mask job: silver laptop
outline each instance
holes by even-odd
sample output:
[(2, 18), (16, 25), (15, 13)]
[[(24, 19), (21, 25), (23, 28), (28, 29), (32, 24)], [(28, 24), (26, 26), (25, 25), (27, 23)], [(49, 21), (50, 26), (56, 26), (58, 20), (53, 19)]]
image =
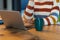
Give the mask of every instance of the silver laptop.
[(3, 20), (6, 27), (12, 27), (17, 28), (23, 30), (21, 29), (26, 30), (26, 28), (25, 28), (21, 17), (20, 12), (16, 11), (0, 11), (0, 14)]

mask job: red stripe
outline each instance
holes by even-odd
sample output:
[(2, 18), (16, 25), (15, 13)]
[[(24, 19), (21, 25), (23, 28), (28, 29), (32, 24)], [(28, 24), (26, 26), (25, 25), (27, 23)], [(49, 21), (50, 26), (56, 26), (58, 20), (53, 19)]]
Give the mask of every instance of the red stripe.
[(33, 10), (36, 12), (51, 12), (51, 9), (45, 8), (40, 9), (36, 8)]
[(56, 6), (52, 8), (52, 10), (57, 9), (55, 10), (59, 10), (59, 8), (60, 7)]
[(36, 8), (33, 10), (36, 12), (51, 12), (51, 10), (55, 10), (53, 9), (59, 10), (59, 7), (57, 6), (53, 7), (52, 9), (46, 8), (41, 8), (43, 9), (39, 8), (40, 9)]
[(27, 7), (27, 8), (32, 10), (34, 7), (28, 6)]
[(35, 5), (53, 5), (53, 2), (52, 2), (46, 1), (48, 2), (39, 3), (41, 2), (35, 2)]
[(25, 15), (30, 16), (34, 15), (31, 13), (29, 13), (25, 11), (25, 13), (24, 11)]
[(49, 26), (51, 24), (49, 19), (48, 18), (44, 18), (47, 20)]

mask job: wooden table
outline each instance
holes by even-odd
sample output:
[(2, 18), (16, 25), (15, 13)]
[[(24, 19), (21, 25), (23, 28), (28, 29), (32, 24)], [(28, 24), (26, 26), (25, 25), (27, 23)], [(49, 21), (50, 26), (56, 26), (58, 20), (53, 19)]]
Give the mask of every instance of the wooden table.
[[(17, 33), (12, 33), (13, 31), (5, 29), (5, 25), (0, 25), (0, 40), (36, 40), (34, 39), (39, 40), (60, 40), (60, 26), (58, 25), (56, 25), (44, 26), (43, 31), (39, 32), (41, 31), (36, 31), (35, 28), (33, 28), (27, 31), (21, 31)], [(15, 31), (18, 31), (14, 29), (12, 29)]]

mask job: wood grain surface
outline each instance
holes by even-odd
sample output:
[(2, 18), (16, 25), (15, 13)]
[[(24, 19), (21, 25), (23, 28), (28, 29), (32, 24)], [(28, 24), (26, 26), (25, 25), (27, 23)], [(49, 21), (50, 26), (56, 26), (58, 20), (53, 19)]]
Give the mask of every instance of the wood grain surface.
[(31, 29), (26, 31), (20, 31), (17, 29), (13, 29), (9, 30), (4, 28), (6, 28), (5, 25), (0, 25), (0, 40), (60, 40), (60, 26), (58, 25), (56, 25), (44, 26), (43, 31), (36, 31), (36, 29), (34, 28)]

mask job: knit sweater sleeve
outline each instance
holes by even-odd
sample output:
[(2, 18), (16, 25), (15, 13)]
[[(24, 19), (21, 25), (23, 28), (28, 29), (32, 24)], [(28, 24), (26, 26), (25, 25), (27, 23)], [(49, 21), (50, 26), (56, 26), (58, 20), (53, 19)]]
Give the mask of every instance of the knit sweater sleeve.
[(54, 3), (51, 10), (51, 14), (47, 17), (42, 19), (44, 19), (44, 25), (56, 24), (58, 20), (59, 12), (59, 7), (57, 3)]
[(34, 9), (34, 0), (29, 0), (28, 4), (25, 11), (24, 12), (23, 18), (27, 20), (29, 20), (33, 19), (33, 15)]
[(58, 16), (59, 14), (59, 7), (57, 3), (54, 3), (54, 4), (51, 10), (51, 13), (57, 13)]
[(50, 17), (51, 17), (55, 18), (53, 20), (55, 19), (55, 24), (58, 20), (59, 12), (59, 7), (57, 3), (54, 3), (53, 8), (52, 6)]

